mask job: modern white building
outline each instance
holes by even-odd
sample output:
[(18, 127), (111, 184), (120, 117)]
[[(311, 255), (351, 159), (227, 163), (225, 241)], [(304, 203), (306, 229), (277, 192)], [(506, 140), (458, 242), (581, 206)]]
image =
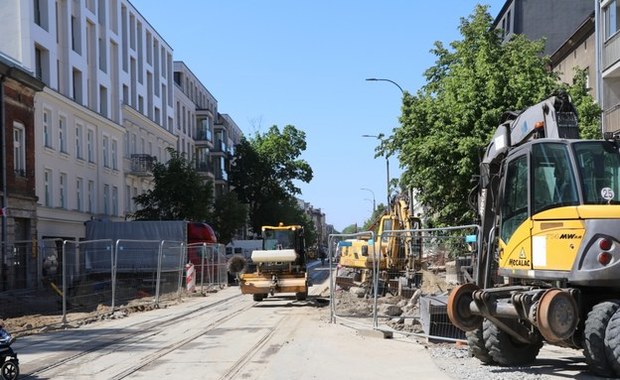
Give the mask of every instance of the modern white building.
[(123, 219), (136, 208), (131, 199), (150, 187), (149, 167), (155, 160), (165, 162), (169, 157), (167, 147), (176, 149), (173, 68), (173, 50), (127, 0), (25, 0), (3, 2), (0, 14), (0, 51), (18, 61), (48, 86), (35, 96), (35, 120), (36, 194), (38, 198), (38, 239), (57, 237), (76, 239), (83, 236), (83, 222), (92, 219)]
[(178, 137), (177, 151), (184, 154), (189, 159), (194, 161), (197, 169), (207, 180), (214, 180), (213, 171), (209, 155), (213, 149), (214, 126), (217, 113), (217, 101), (183, 61), (174, 61), (174, 77), (175, 115), (176, 133)]

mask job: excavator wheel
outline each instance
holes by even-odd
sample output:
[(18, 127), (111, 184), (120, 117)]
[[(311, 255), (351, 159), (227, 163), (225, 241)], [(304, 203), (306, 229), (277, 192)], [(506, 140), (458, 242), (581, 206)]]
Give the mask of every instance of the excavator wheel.
[(516, 342), (509, 334), (498, 328), (495, 324), (488, 320), (483, 321), (483, 338), (485, 342), (485, 346), (488, 351), (489, 355), (496, 364), (503, 366), (523, 365), (531, 362), (535, 360), (543, 344), (542, 338), (535, 342), (527, 344)]
[(466, 334), (467, 341), (469, 346), (469, 350), (472, 356), (476, 358), (485, 364), (493, 364), (495, 363), (493, 359), (489, 354), (489, 352), (485, 345), (485, 342), (483, 337), (483, 333), (482, 324), (476, 329), (471, 331), (467, 331)]
[(464, 331), (472, 331), (479, 327), (482, 324), (483, 316), (471, 314), (470, 305), (473, 299), (472, 294), (480, 288), (471, 282), (458, 286), (452, 290), (449, 296), (447, 306), (447, 313), (451, 321), (455, 326)]
[(584, 346), (584, 355), (591, 371), (597, 375), (607, 377), (614, 376), (613, 371), (605, 352), (605, 342), (606, 330), (612, 317), (620, 308), (620, 302), (615, 300), (602, 302), (594, 306), (589, 313), (585, 322), (583, 348)]
[(620, 377), (620, 310), (618, 310), (611, 318), (607, 326), (605, 336), (605, 348), (607, 359), (615, 373), (615, 377)]
[(570, 294), (559, 289), (549, 289), (542, 295), (537, 308), (537, 321), (538, 328), (541, 334), (548, 342), (553, 343), (564, 341), (572, 336), (576, 328), (579, 317), (576, 301)]

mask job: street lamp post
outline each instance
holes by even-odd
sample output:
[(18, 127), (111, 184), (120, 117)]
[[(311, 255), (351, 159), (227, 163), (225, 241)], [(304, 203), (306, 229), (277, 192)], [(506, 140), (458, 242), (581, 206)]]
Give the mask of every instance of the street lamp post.
[[(390, 184), (389, 163), (389, 157), (386, 153), (386, 174), (387, 194), (387, 200), (386, 207), (389, 213), (390, 209)], [(361, 136), (363, 137), (367, 137), (376, 138), (380, 140), (381, 140), (381, 137), (377, 135), (371, 135), (365, 134)]]
[(363, 188), (359, 189), (362, 190), (369, 191), (372, 195), (373, 212), (373, 214), (376, 209), (376, 206), (375, 195), (374, 191), (368, 188)]
[[(389, 157), (386, 153), (386, 163), (387, 185), (387, 209), (390, 213), (390, 186), (389, 163)], [(401, 86), (396, 82), (390, 79), (384, 78), (376, 78), (372, 77), (364, 79), (367, 81), (379, 81), (388, 82), (392, 84), (397, 87), (400, 91), (403, 97), (405, 96), (405, 92)], [(382, 141), (382, 139), (380, 136), (372, 135), (363, 135), (363, 137), (374, 137)]]

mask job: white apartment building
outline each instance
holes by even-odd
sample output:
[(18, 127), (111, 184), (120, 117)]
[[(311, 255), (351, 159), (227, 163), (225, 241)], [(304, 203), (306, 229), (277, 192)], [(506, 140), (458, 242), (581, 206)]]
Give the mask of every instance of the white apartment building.
[(210, 156), (214, 146), (214, 124), (216, 119), (218, 103), (215, 98), (187, 66), (183, 61), (174, 61), (174, 70), (175, 123), (176, 127), (175, 133), (178, 137), (177, 151), (184, 154), (187, 159), (195, 161), (196, 169), (206, 180), (214, 180), (214, 174), (212, 162)]
[(91, 219), (121, 220), (136, 209), (131, 199), (151, 187), (148, 169), (154, 160), (165, 162), (169, 157), (167, 148), (176, 148), (172, 49), (127, 0), (23, 0), (3, 2), (0, 14), (0, 51), (18, 61), (48, 86), (35, 96), (35, 165), (38, 224), (38, 239), (57, 237), (73, 239), (83, 237), (84, 222)]
[(227, 114), (222, 114), (218, 113), (214, 131), (214, 146), (211, 155), (214, 179), (214, 189), (216, 197), (226, 193), (230, 190), (228, 174), (230, 167), (232, 158), (235, 153), (235, 145), (239, 143), (243, 135), (241, 130), (231, 117)]

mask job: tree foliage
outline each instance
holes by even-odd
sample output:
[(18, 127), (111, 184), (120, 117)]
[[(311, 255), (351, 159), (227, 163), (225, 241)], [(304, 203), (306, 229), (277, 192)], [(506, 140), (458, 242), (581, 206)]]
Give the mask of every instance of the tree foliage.
[(581, 137), (585, 139), (600, 139), (602, 136), (600, 125), (600, 116), (602, 111), (600, 107), (589, 93), (590, 89), (587, 86), (587, 70), (576, 67), (574, 70), (575, 74), (573, 78), (573, 84), (570, 86), (565, 86), (566, 90), (569, 94), (577, 110), (578, 114)]
[(130, 216), (138, 220), (176, 220), (209, 221), (212, 215), (211, 211), (213, 200), (213, 186), (211, 182), (204, 182), (192, 165), (184, 156), (172, 149), (167, 149), (172, 158), (166, 163), (155, 163), (152, 170), (153, 178), (153, 188), (138, 196), (133, 199), (140, 208)]
[(257, 133), (249, 139), (243, 138), (236, 148), (230, 174), (230, 182), (241, 201), (249, 205), (249, 214), (250, 226), (255, 233), (259, 233), (261, 225), (268, 225), (282, 221), (282, 213), (293, 197), (302, 191), (295, 185), (295, 181), (309, 182), (313, 176), (312, 170), (308, 163), (299, 157), (306, 148), (305, 133), (291, 125), (286, 125), (281, 132), (278, 127), (274, 125), (264, 134)]
[[(499, 31), (492, 28), (492, 19), (485, 6), (477, 6), (471, 16), (461, 19), (459, 30), (463, 39), (450, 43), (450, 50), (437, 41), (431, 51), (436, 57), (435, 65), (425, 71), (426, 83), (416, 94), (405, 93), (399, 128), (395, 129), (382, 148), (382, 153), (389, 154), (397, 153), (403, 170), (400, 186), (417, 190), (419, 201), (428, 207), (436, 225), (449, 225), (470, 224), (473, 219), (473, 213), (466, 201), (472, 186), (472, 176), (478, 173), (479, 160), (498, 124), (501, 116), (505, 111), (523, 109), (549, 96), (561, 86), (555, 73), (548, 70), (548, 58), (543, 56), (544, 41), (531, 41), (519, 34), (503, 44)], [(584, 95), (582, 104), (588, 109), (589, 104)], [(574, 94), (585, 95), (575, 90)]]
[(225, 244), (230, 242), (238, 229), (244, 226), (247, 219), (247, 206), (239, 201), (235, 192), (229, 192), (220, 196), (215, 200), (212, 223), (218, 238), (218, 242)]

